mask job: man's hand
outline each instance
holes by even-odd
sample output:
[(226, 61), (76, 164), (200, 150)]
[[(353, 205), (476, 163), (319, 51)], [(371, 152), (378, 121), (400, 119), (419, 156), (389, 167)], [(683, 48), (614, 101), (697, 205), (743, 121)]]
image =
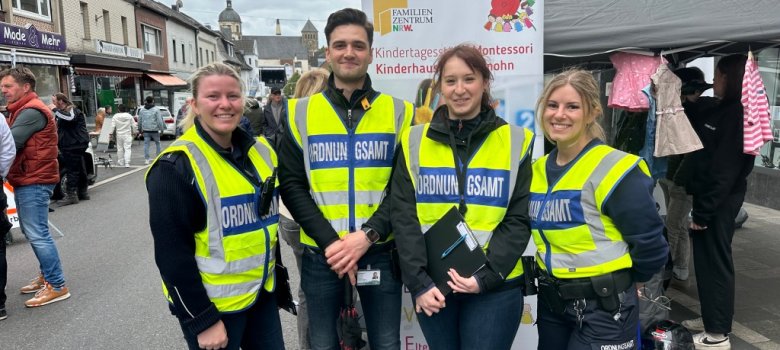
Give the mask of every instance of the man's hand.
[(223, 323), (220, 319), (219, 321), (207, 329), (197, 335), (197, 339), (199, 347), (203, 349), (209, 350), (213, 350), (220, 349), (227, 347), (228, 343), (228, 339), (226, 331)]
[(476, 281), (476, 277), (472, 277), (466, 278), (461, 276), (453, 269), (449, 269), (448, 274), (451, 280), (447, 282), (450, 287), (454, 292), (459, 293), (467, 293), (476, 294), (480, 292), (480, 288), (478, 282)]
[(358, 260), (364, 255), (370, 246), (370, 242), (367, 239), (364, 230), (358, 230), (345, 236), (340, 240), (341, 245), (339, 250), (329, 250), (335, 243), (330, 245), (326, 251), (326, 255), (327, 261), (333, 271), (335, 271), (341, 277), (346, 273), (356, 268)]
[(435, 313), (437, 313), (446, 306), (445, 301), (445, 297), (435, 285), (434, 287), (424, 293), (416, 298), (416, 312), (418, 313), (425, 312), (426, 316), (431, 316)]
[(691, 230), (699, 231), (706, 230), (708, 227), (705, 225), (700, 225), (692, 221), (691, 220), (690, 226), (689, 226)]

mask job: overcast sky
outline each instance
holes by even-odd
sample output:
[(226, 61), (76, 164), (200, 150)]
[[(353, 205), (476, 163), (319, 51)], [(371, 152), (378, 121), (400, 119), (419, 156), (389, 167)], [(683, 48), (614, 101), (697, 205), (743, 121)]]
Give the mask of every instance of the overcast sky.
[[(301, 36), (300, 32), (308, 18), (319, 31), (320, 46), (325, 46), (324, 29), (327, 17), (330, 13), (346, 7), (361, 8), (361, 0), (232, 0), (232, 7), (242, 18), (242, 35), (275, 35), (275, 19), (280, 19), (282, 35), (287, 36)], [(203, 24), (211, 24), (212, 28), (217, 28), (219, 13), (226, 8), (226, 0), (183, 0), (183, 6), (181, 11), (194, 18)], [(176, 0), (156, 0), (167, 5), (173, 4)]]

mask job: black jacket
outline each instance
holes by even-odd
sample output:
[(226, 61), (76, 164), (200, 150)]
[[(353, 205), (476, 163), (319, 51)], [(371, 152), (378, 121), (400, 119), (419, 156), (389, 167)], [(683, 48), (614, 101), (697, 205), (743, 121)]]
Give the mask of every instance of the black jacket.
[(287, 118), (287, 99), (283, 98), (280, 102), (281, 106), (279, 124), (274, 117), (272, 107), (272, 102), (269, 101), (264, 107), (262, 111), (263, 116), (261, 120), (262, 124), (261, 128), (262, 130), (262, 135), (266, 137), (272, 145), (277, 145), (284, 131), (283, 123)]
[[(487, 254), (490, 264), (478, 272), (476, 276), (482, 292), (494, 290), (506, 286), (502, 277), (509, 274), (526, 248), (531, 236), (528, 208), (532, 172), (530, 155), (520, 164), (516, 184), (508, 205), (507, 212), (502, 222), (494, 229)], [(426, 271), (427, 259), (425, 244), (417, 214), (415, 192), (405, 162), (403, 152), (401, 148), (396, 162), (391, 183), (392, 222), (398, 248), (403, 282), (414, 297), (433, 287), (434, 283)], [(497, 117), (492, 109), (483, 109), (477, 117), (469, 121), (459, 122), (449, 120), (446, 106), (441, 106), (435, 113), (426, 137), (432, 140), (449, 145), (449, 128), (455, 134), (458, 156), (468, 168), (468, 160), (473, 156), (490, 133), (506, 123), (503, 119)], [(510, 286), (520, 286), (518, 281)]]
[(58, 146), (60, 150), (71, 151), (69, 150), (84, 151), (88, 147), (89, 141), (89, 134), (87, 130), (85, 116), (78, 108), (72, 108), (72, 119), (71, 112), (57, 109), (53, 111), (57, 120), (58, 142)]
[[(338, 235), (329, 222), (323, 215), (311, 196), (309, 183), (305, 169), (303, 154), (285, 123), (283, 136), (278, 149), (279, 157), (279, 167), (280, 191), (283, 201), (296, 221), (301, 227), (316, 243), (318, 247), (324, 251), (329, 245), (339, 239)], [(379, 93), (372, 89), (370, 79), (367, 75), (363, 88), (353, 92), (349, 101), (344, 97), (343, 90), (336, 89), (332, 73), (327, 87), (323, 94), (331, 102), (331, 106), (349, 127), (355, 128), (365, 113), (360, 103), (364, 96), (372, 102)], [(380, 236), (380, 240), (385, 240), (391, 231), (390, 220), (390, 205), (389, 200), (383, 200), (374, 214), (363, 226), (373, 228)], [(351, 110), (351, 121), (347, 117), (347, 110)], [(387, 187), (385, 199), (390, 195)], [(351, 228), (356, 230), (361, 228)]]
[[(202, 230), (206, 224), (206, 208), (198, 190), (193, 171), (187, 156), (181, 152), (173, 152), (165, 155), (153, 164), (147, 175), (146, 186), (148, 192), (150, 217), (149, 222), (154, 242), (155, 261), (159, 269), (162, 279), (172, 298), (171, 312), (179, 318), (187, 329), (196, 335), (220, 320), (221, 314), (208, 297), (195, 260), (195, 245), (194, 234)], [(251, 136), (239, 128), (233, 132), (232, 141), (233, 147), (231, 151), (220, 148), (196, 121), (194, 126), (200, 136), (226, 160), (245, 172), (255, 185), (261, 185), (247, 155), (255, 141)]]
[[(682, 105), (685, 113), (696, 133), (700, 136), (703, 121), (711, 109), (716, 107), (719, 103), (718, 99), (711, 97), (699, 97), (696, 102), (692, 102), (684, 101)], [(678, 172), (680, 165), (685, 157), (687, 157), (691, 154), (684, 154), (682, 155), (673, 155), (668, 157), (668, 164), (666, 178), (670, 180), (674, 180), (677, 185), (682, 185), (689, 180), (692, 175), (684, 172), (691, 169), (683, 169), (683, 172)]]
[(743, 107), (739, 100), (722, 102), (704, 114), (698, 131), (704, 148), (691, 154), (683, 160), (678, 173), (691, 175), (683, 181), (687, 192), (693, 196), (693, 205), (692, 218), (694, 223), (706, 226), (710, 224), (716, 214), (717, 210), (732, 194), (745, 193), (747, 189), (747, 177), (753, 169), (755, 156), (743, 154)]

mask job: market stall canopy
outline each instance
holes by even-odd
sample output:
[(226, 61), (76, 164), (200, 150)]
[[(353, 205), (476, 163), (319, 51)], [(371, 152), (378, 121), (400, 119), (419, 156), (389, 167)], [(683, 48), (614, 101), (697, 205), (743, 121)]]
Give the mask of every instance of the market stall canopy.
[(545, 72), (576, 64), (609, 64), (608, 53), (617, 51), (645, 52), (649, 54), (664, 54), (671, 62), (686, 62), (702, 56), (723, 55), (734, 53), (745, 53), (748, 49), (759, 50), (763, 48), (780, 46), (780, 25), (777, 18), (779, 5), (777, 0), (753, 0), (738, 2), (731, 0), (705, 0), (691, 1), (669, 0), (553, 0), (545, 3), (544, 37), (545, 55)]

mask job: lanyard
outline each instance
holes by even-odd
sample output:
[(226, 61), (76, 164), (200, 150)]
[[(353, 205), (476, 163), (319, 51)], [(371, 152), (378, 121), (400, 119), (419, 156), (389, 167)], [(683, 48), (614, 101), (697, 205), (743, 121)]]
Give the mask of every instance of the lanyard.
[[(458, 155), (457, 146), (455, 138), (450, 126), (447, 127), (450, 142), (450, 146), (453, 154), (458, 186), (459, 210), (461, 215), (465, 216), (467, 209), (465, 198), (465, 171), (466, 165), (463, 163)], [(470, 136), (467, 142), (467, 149), (470, 142)], [(460, 122), (462, 127), (462, 121), (458, 121)]]

